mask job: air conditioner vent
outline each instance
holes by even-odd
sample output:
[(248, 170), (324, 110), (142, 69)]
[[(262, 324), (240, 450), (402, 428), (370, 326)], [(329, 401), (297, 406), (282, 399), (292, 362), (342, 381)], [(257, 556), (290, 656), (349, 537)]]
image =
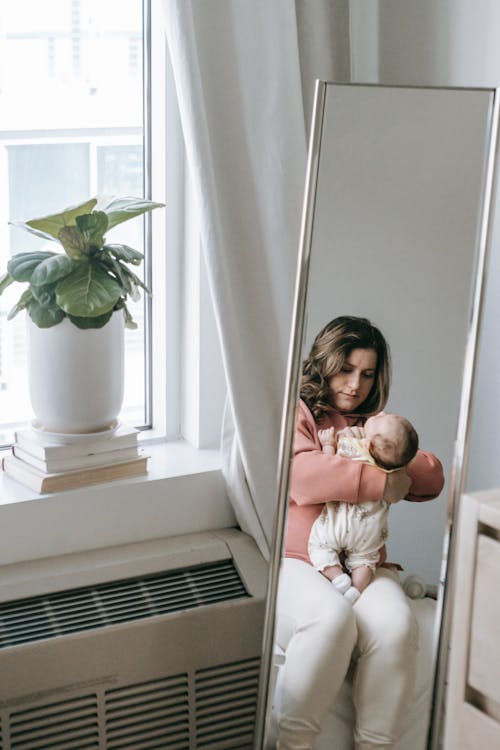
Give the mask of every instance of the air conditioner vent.
[(254, 726), (256, 711), (260, 660), (256, 658), (203, 670), (197, 672), (195, 678), (196, 720), (196, 748), (207, 750), (224, 750), (249, 748), (253, 747)]
[(167, 614), (249, 596), (232, 560), (225, 560), (194, 567), (69, 590), (0, 604), (0, 649), (16, 645), (150, 617)]
[(188, 675), (184, 675), (151, 681), (107, 691), (105, 697), (106, 733), (106, 749), (111, 750), (152, 750), (157, 747), (166, 750), (189, 750), (189, 716), (190, 712)]
[(10, 718), (10, 750), (91, 750), (99, 748), (99, 732), (97, 699), (95, 695), (88, 695), (76, 699), (57, 702), (42, 706), (13, 712)]

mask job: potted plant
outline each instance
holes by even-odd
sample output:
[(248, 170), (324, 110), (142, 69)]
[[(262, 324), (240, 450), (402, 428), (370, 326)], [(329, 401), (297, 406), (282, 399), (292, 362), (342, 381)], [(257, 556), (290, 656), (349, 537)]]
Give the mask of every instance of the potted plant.
[(120, 411), (123, 399), (123, 328), (137, 328), (127, 306), (127, 299), (138, 300), (141, 289), (150, 292), (130, 267), (140, 265), (144, 255), (127, 245), (107, 243), (105, 234), (113, 227), (163, 205), (139, 198), (114, 197), (110, 198), (94, 198), (56, 214), (13, 224), (60, 246), (57, 251), (41, 250), (17, 253), (8, 262), (7, 271), (0, 280), (0, 294), (10, 285), (17, 282), (27, 285), (6, 319), (11, 319), (23, 310), (27, 310), (30, 396), (34, 413), (42, 428), (53, 432), (78, 433), (99, 431), (110, 427)]

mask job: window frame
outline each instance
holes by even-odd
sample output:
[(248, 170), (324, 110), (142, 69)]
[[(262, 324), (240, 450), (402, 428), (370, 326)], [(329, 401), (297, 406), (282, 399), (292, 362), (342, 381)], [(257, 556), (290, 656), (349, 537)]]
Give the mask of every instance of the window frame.
[[(222, 479), (219, 440), (226, 389), (215, 320), (201, 248), (199, 225), (189, 180), (174, 78), (168, 57), (162, 13), (161, 0), (145, 0), (148, 4), (151, 53), (150, 70), (150, 147), (152, 156), (149, 174), (151, 194), (155, 200), (166, 203), (165, 209), (152, 212), (149, 239), (152, 249), (150, 270), (153, 295), (150, 302), (152, 319), (152, 356), (150, 372), (153, 404), (152, 425), (141, 433), (140, 442), (150, 459), (149, 473), (143, 477), (41, 496), (0, 473), (0, 567), (8, 571), (25, 560), (39, 560), (43, 567), (43, 558), (153, 539), (158, 537), (233, 526), (236, 522)], [(185, 368), (186, 348), (191, 348), (191, 368)], [(190, 305), (195, 313), (186, 321), (185, 311)], [(189, 264), (197, 269), (195, 274), (186, 273)]]
[(145, 22), (145, 51), (149, 45), (149, 59), (144, 66), (146, 80), (144, 89), (149, 100), (145, 104), (145, 173), (149, 184), (145, 185), (146, 196), (165, 204), (165, 208), (147, 215), (146, 240), (149, 244), (149, 262), (145, 269), (147, 282), (153, 292), (148, 300), (150, 360), (146, 367), (149, 389), (150, 428), (147, 437), (151, 439), (176, 440), (181, 434), (179, 402), (181, 389), (179, 353), (180, 339), (180, 301), (181, 273), (178, 248), (182, 246), (184, 203), (184, 153), (180, 121), (172, 72), (167, 51), (160, 0), (144, 0), (148, 16)]
[[(164, 209), (146, 214), (144, 220), (145, 281), (154, 294), (144, 298), (144, 411), (143, 437), (147, 440), (176, 440), (183, 437), (195, 447), (218, 447), (225, 396), (225, 381), (216, 325), (202, 250), (194, 194), (190, 184), (174, 78), (167, 47), (162, 4), (162, 0), (142, 0), (143, 22), (143, 128), (123, 128), (123, 136), (133, 135), (143, 147), (143, 190), (145, 197), (166, 204)], [(119, 142), (122, 133), (110, 135), (105, 129), (93, 128), (89, 130), (49, 131), (35, 133), (46, 143), (59, 142), (62, 134), (68, 143), (95, 138)], [(90, 176), (95, 178), (96, 149), (91, 144)], [(6, 144), (26, 141), (12, 133)], [(1, 216), (4, 233), (8, 231), (8, 216)]]
[[(165, 209), (150, 215), (153, 249), (151, 255), (152, 291), (151, 305), (153, 324), (151, 331), (153, 337), (151, 378), (152, 388), (153, 418), (149, 438), (170, 441), (183, 439), (196, 449), (218, 449), (226, 394), (225, 377), (215, 315), (203, 253), (197, 206), (191, 183), (174, 76), (162, 21), (161, 0), (147, 0), (150, 6), (150, 50), (149, 86), (151, 95), (149, 133), (152, 157), (150, 165), (151, 194), (154, 200), (165, 202)], [(155, 279), (162, 279), (162, 292), (155, 293)]]
[[(142, 90), (142, 101), (143, 121), (112, 129), (102, 126), (81, 127), (81, 123), (76, 123), (79, 127), (73, 127), (68, 123), (62, 128), (56, 126), (48, 129), (16, 130), (3, 130), (0, 148), (0, 165), (3, 169), (3, 174), (8, 175), (8, 161), (9, 147), (37, 145), (46, 146), (80, 144), (84, 145), (88, 153), (87, 167), (89, 180), (88, 195), (98, 194), (97, 175), (98, 150), (103, 147), (133, 143), (134, 147), (143, 150), (142, 164), (143, 182), (146, 170), (144, 158), (145, 135), (144, 122), (148, 122), (146, 107), (150, 106), (151, 96), (147, 96), (144, 86), (146, 60), (149, 67), (150, 48), (144, 24), (149, 16), (151, 1), (141, 0), (136, 6), (142, 17), (142, 43), (138, 36), (138, 46), (142, 46), (142, 80), (136, 79)], [(31, 417), (26, 383), (20, 396), (23, 406), (21, 410), (15, 409), (16, 413), (4, 417), (6, 435), (0, 440), (0, 447), (7, 444), (11, 439), (12, 431), (26, 425)], [(141, 428), (150, 426), (150, 386), (146, 377), (144, 384), (144, 393), (140, 390), (137, 404), (139, 408), (129, 412), (124, 418), (134, 424), (139, 424)], [(0, 240), (4, 239), (3, 248), (10, 247), (9, 222), (12, 218), (21, 218), (10, 212), (9, 205), (9, 190), (8, 183), (2, 191), (3, 180), (0, 186)], [(11, 370), (14, 360), (8, 343), (12, 338), (13, 326), (19, 329), (19, 320), (5, 324), (6, 346), (2, 346), (1, 354), (6, 353), (4, 364), (6, 370)], [(145, 325), (140, 324), (140, 330), (136, 333), (143, 341), (147, 340), (150, 321), (146, 319), (148, 314), (148, 297), (144, 294), (140, 316), (142, 320), (144, 310)], [(138, 365), (147, 376), (150, 370), (150, 349), (142, 354), (142, 360)], [(143, 234), (143, 250), (147, 259), (152, 245), (146, 246), (146, 233)], [(16, 122), (6, 123), (7, 127), (17, 126)], [(131, 343), (135, 349), (135, 342), (128, 341), (127, 346)], [(4, 271), (7, 258), (3, 257)], [(149, 259), (143, 265), (144, 273)], [(143, 227), (146, 219), (140, 218)], [(17, 330), (17, 337), (23, 334)], [(1, 321), (5, 323), (5, 315)], [(22, 96), (22, 89), (18, 94)]]

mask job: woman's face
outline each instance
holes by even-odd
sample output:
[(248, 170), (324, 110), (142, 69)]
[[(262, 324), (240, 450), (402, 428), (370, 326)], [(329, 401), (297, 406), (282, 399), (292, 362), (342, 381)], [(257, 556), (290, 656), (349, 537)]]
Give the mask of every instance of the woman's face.
[(364, 402), (370, 393), (375, 379), (377, 360), (376, 352), (372, 349), (360, 349), (353, 349), (347, 357), (341, 371), (330, 378), (329, 383), (331, 391), (331, 400), (333, 405), (338, 411), (350, 413), (355, 412), (360, 405)]

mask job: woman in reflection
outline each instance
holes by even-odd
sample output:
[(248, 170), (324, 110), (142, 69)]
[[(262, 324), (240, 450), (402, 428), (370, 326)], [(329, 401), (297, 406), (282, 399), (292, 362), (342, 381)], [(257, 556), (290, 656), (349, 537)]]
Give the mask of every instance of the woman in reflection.
[(341, 500), (354, 504), (382, 498), (391, 504), (403, 498), (413, 501), (429, 500), (439, 495), (444, 483), (442, 465), (432, 454), (419, 451), (409, 467), (388, 474), (375, 466), (322, 452), (317, 430), (332, 427), (355, 434), (369, 416), (382, 411), (388, 399), (390, 382), (390, 358), (387, 344), (381, 333), (366, 319), (345, 316), (332, 320), (318, 335), (304, 364), (296, 424), (286, 542), (278, 596), (278, 643), (286, 652), (286, 660), (283, 666), (278, 750), (312, 750), (323, 719), (342, 685), (353, 656), (355, 665), (353, 696), (357, 717), (354, 735), (356, 750), (390, 749), (398, 738), (398, 723), (411, 703), (414, 678), (416, 642), (416, 626), (395, 569), (383, 566), (383, 554), (373, 580), (353, 606), (310, 563), (308, 545), (311, 529), (327, 501)]

